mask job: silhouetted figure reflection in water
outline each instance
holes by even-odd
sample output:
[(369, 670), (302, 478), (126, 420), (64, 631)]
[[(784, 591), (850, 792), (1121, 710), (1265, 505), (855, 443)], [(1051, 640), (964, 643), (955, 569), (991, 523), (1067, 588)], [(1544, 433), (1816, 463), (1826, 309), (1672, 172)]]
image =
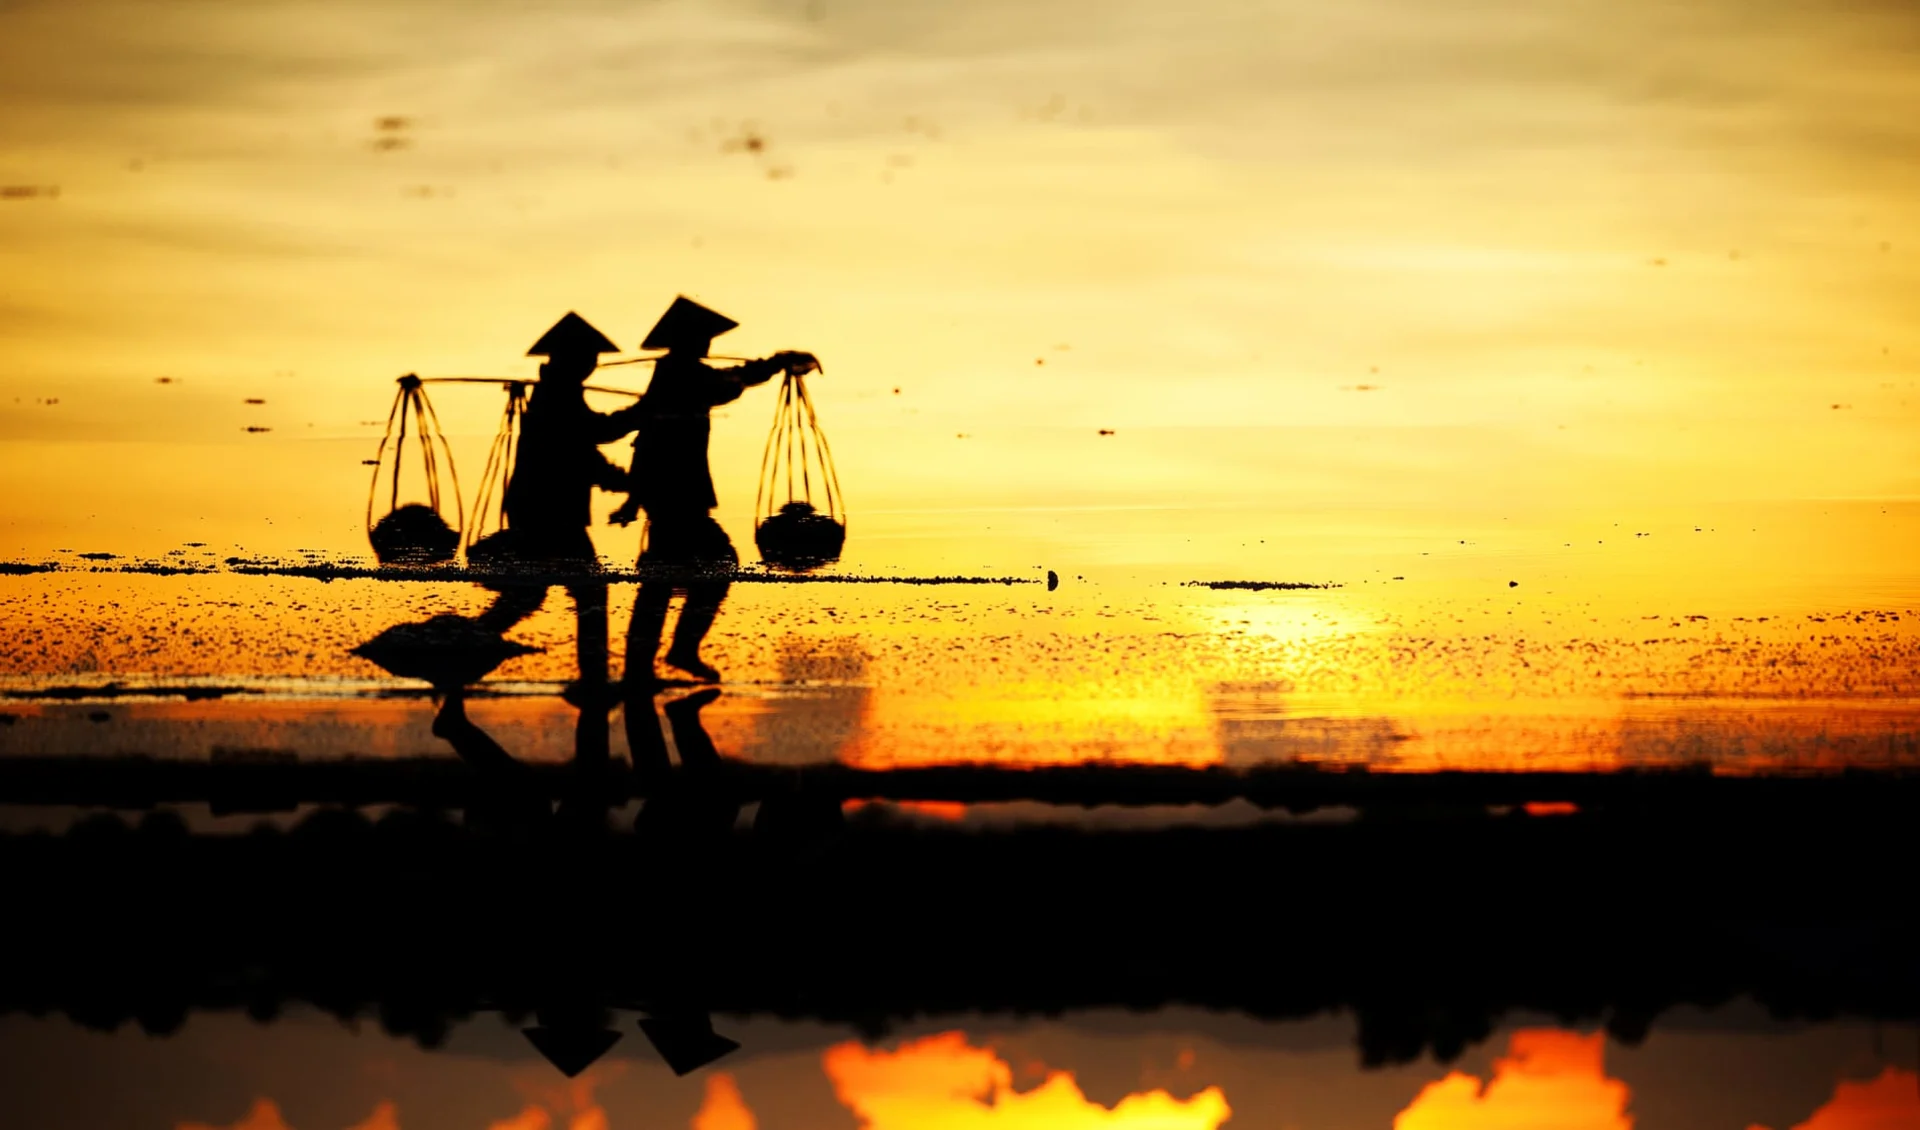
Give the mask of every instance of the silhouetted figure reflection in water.
[(642, 348), (668, 350), (656, 363), (647, 392), (631, 411), (638, 432), (629, 482), (630, 499), (608, 519), (623, 526), (645, 511), (646, 525), (638, 568), (643, 576), (628, 634), (625, 677), (631, 687), (650, 690), (669, 603), (676, 590), (685, 598), (664, 662), (703, 681), (717, 681), (720, 673), (699, 656), (699, 647), (716, 617), (740, 558), (729, 538), (710, 513), (718, 503), (708, 462), (711, 408), (736, 400), (747, 387), (763, 384), (782, 371), (807, 372), (819, 368), (811, 353), (786, 351), (728, 368), (715, 368), (705, 360), (713, 338), (736, 327), (736, 322), (684, 297), (677, 297), (644, 341)]
[(464, 703), (465, 687), (479, 681), (508, 659), (535, 652), (539, 649), (507, 640), (477, 620), (447, 613), (422, 622), (397, 624), (351, 651), (396, 676), (426, 680), (444, 700), (434, 724), (435, 735), (450, 740), (464, 760), (481, 768), (499, 768), (515, 763), (490, 737), (480, 741), (452, 741), (451, 734), (467, 737)]
[(462, 761), (480, 773), (479, 787), (467, 813), (469, 826), (491, 830), (537, 828), (551, 816), (546, 800), (527, 787), (526, 767), (468, 717), (465, 710), (466, 687), (481, 680), (506, 660), (539, 650), (507, 640), (475, 619), (448, 614), (420, 622), (395, 625), (351, 651), (392, 674), (427, 681), (441, 701), (432, 724), (432, 733), (449, 744)]
[[(466, 691), (506, 660), (539, 650), (504, 638), (481, 618), (444, 615), (392, 627), (352, 651), (393, 674), (429, 681), (441, 703), (432, 722), (432, 734), (448, 743), (463, 762), (480, 772), (480, 785), (469, 813), (469, 823), (489, 830), (534, 831), (544, 827), (553, 814), (544, 793), (532, 787), (526, 766), (466, 715)], [(607, 703), (582, 700), (577, 705), (572, 779), (557, 813), (563, 826), (586, 832), (604, 831), (611, 804), (608, 775), (611, 766)], [(581, 672), (605, 671), (608, 663), (604, 601), (597, 610), (603, 628), (596, 640), (583, 620), (595, 610), (576, 599), (576, 615), (581, 621)]]
[[(546, 357), (524, 414), (515, 464), (502, 501), (507, 529), (475, 544), (468, 553), (473, 562), (583, 574), (580, 580), (566, 584), (579, 616), (580, 687), (590, 688), (607, 683), (607, 585), (591, 576), (599, 566), (588, 531), (592, 488), (622, 489), (628, 476), (599, 452), (599, 446), (634, 431), (634, 408), (606, 415), (587, 406), (582, 387), (603, 353), (618, 352), (618, 347), (578, 315), (569, 311), (527, 353)], [(547, 585), (500, 582), (496, 602), (477, 619), (482, 626), (501, 635), (538, 609), (546, 597)]]

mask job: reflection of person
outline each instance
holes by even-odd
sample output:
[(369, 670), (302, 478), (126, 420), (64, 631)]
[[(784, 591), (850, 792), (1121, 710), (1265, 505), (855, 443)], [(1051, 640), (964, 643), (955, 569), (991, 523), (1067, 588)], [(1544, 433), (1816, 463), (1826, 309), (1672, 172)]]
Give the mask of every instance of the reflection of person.
[[(625, 485), (626, 475), (599, 451), (599, 446), (633, 431), (632, 408), (613, 414), (597, 413), (586, 404), (582, 386), (598, 364), (598, 356), (619, 348), (577, 314), (569, 312), (535, 343), (527, 355), (547, 357), (523, 415), (517, 453), (502, 503), (507, 527), (496, 547), (478, 542), (469, 557), (500, 556), (516, 564), (586, 573), (598, 563), (588, 531), (592, 488), (616, 489)], [(588, 660), (606, 652), (606, 584), (584, 579), (568, 586), (580, 616), (581, 680), (605, 682), (604, 659), (596, 672)], [(538, 609), (547, 594), (545, 584), (506, 585), (480, 622), (491, 630), (502, 633)]]
[(626, 679), (633, 684), (651, 681), (669, 603), (675, 590), (686, 596), (665, 662), (702, 680), (717, 681), (719, 673), (699, 657), (699, 648), (729, 589), (729, 575), (739, 562), (733, 544), (711, 514), (717, 502), (708, 461), (711, 409), (737, 399), (747, 387), (763, 384), (782, 371), (805, 373), (819, 366), (812, 354), (789, 351), (729, 368), (714, 368), (705, 359), (712, 340), (738, 323), (683, 297), (676, 298), (641, 347), (669, 351), (656, 362), (648, 391), (631, 411), (637, 429), (628, 500), (609, 520), (623, 525), (645, 510), (647, 526), (639, 568), (643, 576), (628, 634)]

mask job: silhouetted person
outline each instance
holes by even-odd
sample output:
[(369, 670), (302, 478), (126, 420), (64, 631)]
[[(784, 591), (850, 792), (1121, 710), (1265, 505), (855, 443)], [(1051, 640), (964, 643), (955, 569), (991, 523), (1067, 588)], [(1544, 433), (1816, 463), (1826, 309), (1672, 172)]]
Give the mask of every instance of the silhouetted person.
[[(574, 312), (567, 313), (530, 348), (527, 355), (546, 357), (523, 416), (514, 466), (502, 500), (507, 532), (498, 555), (521, 567), (590, 574), (598, 567), (589, 529), (592, 488), (622, 489), (628, 476), (599, 451), (599, 446), (633, 431), (633, 409), (610, 414), (596, 412), (586, 404), (582, 387), (603, 353), (618, 352), (618, 347)], [(567, 585), (579, 615), (579, 654), (583, 687), (606, 683), (606, 583), (585, 578)], [(481, 625), (503, 633), (538, 609), (546, 597), (546, 584), (503, 584), (495, 604), (479, 617)]]
[(720, 673), (701, 659), (698, 650), (726, 595), (739, 557), (726, 533), (710, 515), (717, 502), (708, 461), (711, 409), (737, 399), (747, 387), (763, 384), (782, 371), (806, 372), (819, 367), (813, 355), (789, 350), (729, 368), (716, 368), (705, 361), (712, 339), (739, 324), (685, 297), (677, 297), (641, 346), (669, 351), (656, 362), (648, 390), (632, 411), (638, 432), (629, 482), (630, 500), (608, 519), (622, 525), (645, 511), (647, 522), (639, 568), (643, 576), (628, 634), (626, 679), (636, 685), (651, 682), (669, 602), (676, 590), (686, 596), (665, 662), (702, 680), (716, 681)]

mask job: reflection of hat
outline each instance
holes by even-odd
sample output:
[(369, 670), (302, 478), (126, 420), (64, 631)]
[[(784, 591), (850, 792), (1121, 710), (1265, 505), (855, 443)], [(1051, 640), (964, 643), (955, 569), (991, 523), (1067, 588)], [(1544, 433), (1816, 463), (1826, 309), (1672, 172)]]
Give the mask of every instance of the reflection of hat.
[(639, 1020), (639, 1027), (677, 1076), (683, 1076), (723, 1057), (740, 1047), (739, 1043), (713, 1031), (710, 1018), (705, 1012), (671, 1017), (650, 1017)]
[(568, 312), (528, 350), (527, 356), (548, 356), (612, 353), (620, 352), (620, 348), (576, 313)]
[(622, 1037), (619, 1032), (589, 1026), (580, 1028), (564, 1027), (557, 1028), (533, 1027), (524, 1030), (523, 1034), (544, 1057), (570, 1079), (576, 1077), (611, 1049)]
[(676, 345), (708, 341), (736, 327), (739, 323), (681, 295), (676, 298), (650, 332), (640, 348), (647, 349), (671, 348)]

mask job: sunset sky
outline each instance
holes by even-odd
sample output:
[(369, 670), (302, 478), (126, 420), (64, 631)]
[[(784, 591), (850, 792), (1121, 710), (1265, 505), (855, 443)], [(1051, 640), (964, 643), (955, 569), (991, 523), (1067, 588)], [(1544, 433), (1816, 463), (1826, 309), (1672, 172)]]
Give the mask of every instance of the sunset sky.
[[(152, 552), (196, 535), (260, 547), (358, 550), (364, 468), (399, 373), (532, 375), (526, 345), (571, 308), (631, 349), (676, 292), (694, 295), (743, 322), (721, 352), (811, 348), (827, 363), (814, 391), (857, 513), (1074, 505), (1534, 512), (1749, 499), (1908, 498), (1920, 493), (1920, 327), (1919, 14), (1904, 4), (1413, 3), (973, 3), (256, 3), (9, 0), (0, 24), (0, 470), (7, 553), (39, 553), (77, 538)], [(750, 398), (715, 425), (722, 521), (742, 526), (772, 398)], [(436, 393), (472, 480), (499, 407), (490, 389)]]
[[(1350, 821), (1354, 845), (1431, 820), (1438, 868), (1454, 829), (1582, 850), (1673, 829), (1708, 776), (1915, 771), (1920, 727), (1920, 2), (1875, 0), (0, 0), (0, 752), (65, 787), (77, 757), (207, 761), (210, 781), (353, 757), (408, 763), (322, 771), (438, 789), (455, 756), (541, 764), (526, 781), (568, 783), (559, 816), (470, 787), (473, 844), (535, 849), (534, 864), (597, 874), (592, 821), (712, 855), (681, 888), (819, 875), (927, 828), (944, 844), (1054, 821), (1080, 829), (1261, 828), (1236, 844), (1295, 844), (1282, 822)], [(1862, 952), (1844, 1019), (1691, 1010), (1632, 1044), (1447, 997), (1393, 973), (1356, 1011), (1279, 1021), (1290, 964), (1201, 980), (1210, 1011), (1079, 1013), (990, 987), (940, 1000), (840, 992), (801, 961), (788, 1013), (860, 1018), (857, 1029), (736, 1014), (726, 979), (590, 988), (591, 961), (550, 982), (478, 961), (432, 972), (432, 1007), (521, 1007), (558, 1032), (600, 1006), (714, 1009), (739, 1053), (700, 1077), (671, 1077), (623, 1012), (624, 1045), (569, 1083), (493, 1017), (432, 1032), (398, 982), (317, 994), (381, 1022), (297, 1014), (300, 950), (192, 967), (152, 992), (135, 970), (67, 1011), (0, 1016), (20, 1113), (78, 1111), (61, 1125), (126, 1125), (122, 1107), (172, 1130), (1220, 1130), (1912, 1130), (1920, 1124), (1914, 1038), (1869, 991), (1894, 979), (1895, 911), (1760, 907), (1727, 936), (1729, 988)], [(536, 377), (528, 346), (571, 310), (635, 355), (678, 294), (739, 321), (713, 348), (730, 359), (806, 349), (825, 366), (805, 381), (839, 467), (846, 551), (813, 578), (756, 570), (754, 496), (778, 384), (715, 411), (710, 452), (719, 521), (745, 560), (711, 634), (681, 603), (664, 684), (633, 573), (593, 575), (583, 549), (535, 612), (537, 580), (279, 567), (370, 560), (368, 482), (401, 375), (483, 380), (427, 386), (471, 511), (509, 382)], [(1101, 766), (1104, 781), (1225, 783), (1255, 766), (1328, 769), (1333, 788), (1276, 772), (1212, 808), (1115, 785), (1125, 804), (960, 803), (1015, 777), (939, 766)], [(1217, 932), (1218, 908), (1168, 882), (1117, 908), (1101, 942), (1140, 945), (1142, 914)], [(1404, 777), (1366, 793), (1355, 771), (1566, 771), (1433, 802)], [(1554, 1000), (1553, 929), (1513, 919), (1514, 999)], [(73, 824), (83, 872), (112, 823), (52, 805), (0, 816), (0, 839)], [(607, 525), (622, 495), (595, 493), (591, 537), (602, 564), (633, 567), (645, 524)], [(842, 904), (801, 886), (765, 929), (772, 992), (790, 933)], [(218, 790), (178, 809), (223, 835), (273, 796)], [(1745, 867), (1734, 810), (1702, 827), (1702, 866)], [(640, 363), (596, 373), (595, 408), (624, 407), (650, 376)], [(1649, 916), (1647, 962), (1721, 910)], [(161, 1040), (204, 972), (226, 1003)], [(655, 776), (669, 736), (682, 770), (711, 752), (754, 771)], [(1258, 891), (1315, 929), (1283, 861)], [(867, 973), (925, 955), (881, 925)], [(361, 933), (400, 954), (435, 946), (373, 916)], [(1045, 925), (984, 919), (982, 938), (1044, 944)], [(953, 885), (953, 916), (993, 915), (994, 890)], [(1644, 771), (1629, 797), (1570, 774)], [(1030, 793), (1069, 801), (1085, 774), (1058, 772)], [(593, 913), (543, 926), (599, 942)], [(1638, 905), (1631, 874), (1590, 903)], [(483, 674), (428, 669), (518, 651)], [(252, 1018), (284, 988), (289, 1009), (271, 1026)], [(170, 835), (169, 807), (126, 823)], [(1641, 1004), (1607, 998), (1616, 1031)], [(1062, 1000), (1105, 1001), (1093, 977)], [(1116, 950), (1102, 968), (1155, 971)]]

